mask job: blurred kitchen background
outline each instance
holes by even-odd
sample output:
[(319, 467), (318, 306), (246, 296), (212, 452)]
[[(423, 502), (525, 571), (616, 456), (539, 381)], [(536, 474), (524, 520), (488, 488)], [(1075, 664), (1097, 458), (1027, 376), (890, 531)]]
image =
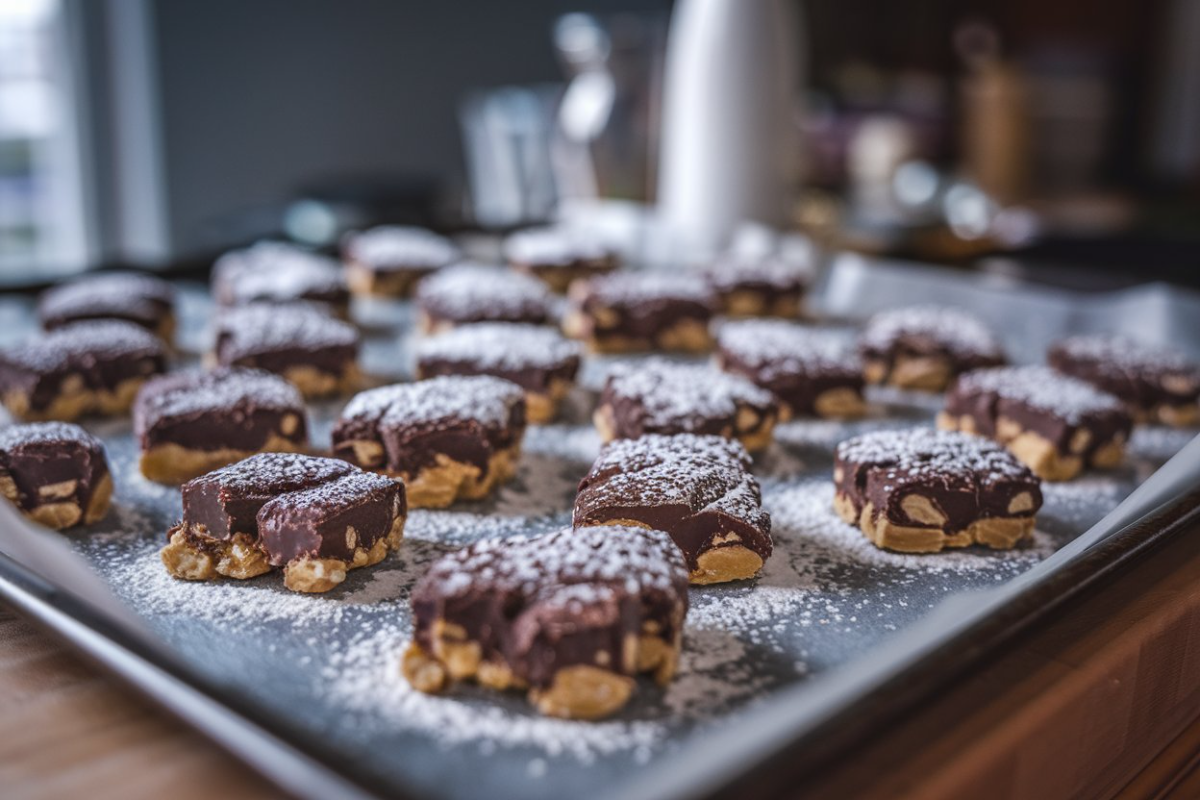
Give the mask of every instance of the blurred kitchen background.
[[(690, 0), (448, 0), (442, 3), (356, 0), (0, 0), (0, 284), (37, 284), (80, 269), (116, 265), (199, 270), (225, 249), (270, 236), (331, 248), (345, 230), (386, 222), (411, 222), (450, 232), (500, 232), (561, 217), (627, 234), (657, 201), (663, 164), (664, 72), (672, 20)], [(788, 193), (777, 227), (802, 230), (825, 248), (952, 264), (1098, 290), (1158, 278), (1200, 287), (1200, 2), (1192, 0), (913, 0), (902, 2), (794, 0), (786, 10), (788, 89), (781, 112), (792, 136), (778, 169)], [(718, 118), (757, 82), (751, 71), (708, 94)], [(672, 63), (702, 80), (733, 55)]]

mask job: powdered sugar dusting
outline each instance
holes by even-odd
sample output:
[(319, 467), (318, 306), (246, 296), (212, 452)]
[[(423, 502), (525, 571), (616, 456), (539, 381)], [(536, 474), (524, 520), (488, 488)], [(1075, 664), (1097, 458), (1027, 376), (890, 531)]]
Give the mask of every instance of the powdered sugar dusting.
[(965, 396), (992, 393), (1000, 397), (1024, 403), (1034, 408), (1059, 416), (1071, 424), (1079, 424), (1091, 414), (1124, 414), (1124, 406), (1118, 399), (1082, 381), (1059, 373), (1048, 367), (1035, 365), (1031, 366), (990, 368), (972, 371), (960, 377), (952, 390), (956, 395)]
[(471, 365), (480, 369), (522, 370), (527, 369), (554, 369), (579, 360), (583, 348), (576, 342), (567, 340), (555, 330), (547, 327), (527, 324), (498, 322), (466, 325), (438, 335), (422, 339), (416, 346), (418, 362), (438, 360)]
[(926, 340), (947, 351), (961, 356), (982, 355), (997, 357), (1002, 355), (1000, 344), (992, 332), (977, 319), (964, 311), (950, 307), (923, 305), (882, 312), (871, 318), (860, 339), (862, 346), (870, 351), (885, 352), (891, 349), (899, 339)]
[(741, 404), (762, 408), (774, 407), (775, 401), (770, 393), (758, 387), (743, 377), (719, 371), (709, 366), (675, 362), (653, 357), (633, 366), (623, 364), (615, 366), (604, 389), (607, 396), (637, 402), (648, 427), (696, 432), (713, 419), (733, 418)]

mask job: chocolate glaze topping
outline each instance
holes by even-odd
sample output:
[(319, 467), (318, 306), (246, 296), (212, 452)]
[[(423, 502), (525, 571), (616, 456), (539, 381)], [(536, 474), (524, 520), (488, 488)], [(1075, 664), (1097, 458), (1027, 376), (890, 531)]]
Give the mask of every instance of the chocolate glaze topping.
[(556, 331), (547, 327), (515, 323), (477, 323), (460, 327), (445, 333), (419, 341), (416, 348), (419, 371), (422, 377), (457, 374), (464, 375), (484, 374), (506, 379), (528, 390), (544, 392), (554, 379), (573, 381), (580, 367), (582, 350), (579, 344), (566, 339)]
[(131, 323), (115, 320), (103, 320), (74, 323), (42, 335), (23, 344), (0, 351), (0, 393), (19, 391), (28, 395), (31, 409), (46, 409), (59, 395), (63, 383), (70, 375), (80, 375), (84, 388), (93, 391), (111, 391), (125, 380), (144, 377), (163, 372), (166, 366), (166, 351), (161, 341), (144, 329)]
[(414, 476), (424, 467), (435, 463), (438, 454), (443, 454), (456, 461), (475, 465), (485, 474), (492, 454), (520, 443), (525, 427), (525, 404), (523, 390), (512, 382), (489, 376), (442, 376), (412, 383), (382, 387), (359, 393), (348, 404), (332, 430), (333, 454), (357, 463), (353, 443), (357, 441), (369, 441), (381, 443), (384, 450), (383, 463), (359, 465), (368, 468), (385, 470), (390, 473)]
[(778, 320), (748, 320), (724, 324), (719, 330), (717, 338), (720, 364), (725, 370), (744, 376), (782, 400), (796, 414), (815, 414), (815, 399), (830, 389), (847, 388), (861, 394), (864, 384), (860, 359), (849, 344), (825, 332)]
[(77, 482), (69, 496), (56, 498), (50, 502), (71, 501), (86, 510), (98, 484), (109, 472), (104, 448), (101, 441), (73, 423), (46, 422), (0, 427), (0, 475), (11, 479), (16, 489), (16, 503), (21, 510), (29, 511), (47, 502), (39, 496), (39, 488), (69, 481)]
[(682, 552), (691, 570), (696, 568), (698, 555), (723, 544), (713, 544), (714, 540), (735, 532), (740, 543), (765, 559), (772, 553), (771, 518), (762, 508), (760, 487), (750, 471), (750, 456), (739, 443), (719, 437), (684, 434), (675, 436), (648, 435), (636, 440), (619, 440), (605, 446), (596, 462), (580, 484), (574, 510), (574, 524), (579, 526), (604, 524), (616, 520), (633, 520), (669, 533)]
[(342, 249), (345, 258), (377, 272), (412, 272), (427, 273), (461, 259), (461, 250), (448, 239), (423, 228), (393, 225), (385, 225), (349, 235), (344, 239)]
[(279, 374), (293, 366), (309, 366), (327, 373), (340, 375), (356, 360), (361, 336), (353, 325), (337, 320), (310, 304), (275, 304), (253, 303), (221, 312), (217, 321), (216, 355), (219, 364), (255, 367)]
[(698, 275), (675, 272), (620, 272), (578, 282), (571, 287), (570, 298), (572, 305), (591, 320), (594, 336), (614, 335), (652, 341), (657, 335), (684, 320), (691, 320), (707, 326), (718, 305), (717, 299), (705, 279)]
[(999, 342), (991, 332), (974, 317), (956, 308), (929, 305), (904, 308), (880, 313), (871, 318), (861, 336), (859, 346), (862, 357), (884, 360), (891, 366), (899, 356), (919, 357), (940, 356), (949, 360), (953, 371), (958, 372), (1005, 363), (1005, 356)]
[(175, 290), (167, 282), (148, 275), (132, 273), (106, 273), (71, 281), (48, 290), (41, 295), (38, 306), (38, 316), (45, 330), (52, 330), (74, 322), (87, 320), (116, 319), (133, 323), (152, 331), (156, 330), (173, 311)]
[(509, 236), (504, 247), (506, 258), (510, 263), (527, 267), (535, 271), (543, 269), (574, 269), (586, 271), (595, 270), (601, 271), (614, 269), (618, 264), (619, 257), (616, 251), (604, 243), (599, 237), (582, 231), (558, 227), (538, 227), (519, 231)]
[[(239, 450), (257, 450), (264, 446), (272, 435), (300, 443), (307, 442), (307, 427), (303, 400), (298, 390), (284, 379), (265, 371), (241, 368), (219, 368), (210, 372), (187, 372), (158, 377), (146, 383), (139, 393), (133, 410), (134, 430), (143, 450), (165, 443), (172, 443), (189, 449), (212, 450), (227, 448)], [(295, 427), (285, 434), (282, 421), (289, 415), (295, 420)]]
[(674, 642), (686, 613), (688, 572), (678, 549), (664, 532), (614, 526), (599, 528), (566, 529), (535, 537), (520, 536), (482, 541), (438, 559), (414, 587), (411, 600), (416, 640), (427, 652), (433, 652), (434, 626), (440, 621), (463, 628), (467, 641), (479, 643), (484, 661), (508, 665), (516, 677), (535, 687), (549, 686), (558, 670), (572, 665), (605, 663), (613, 672), (633, 675), (621, 653), (627, 636), (640, 637), (647, 622), (665, 642)]
[(1200, 367), (1178, 351), (1146, 345), (1124, 337), (1096, 335), (1071, 337), (1052, 345), (1047, 356), (1048, 363), (1058, 371), (1087, 382), (1101, 390), (1117, 397), (1137, 411), (1151, 411), (1161, 405), (1179, 406), (1196, 404), (1200, 396)]
[(212, 288), (214, 297), (219, 304), (228, 306), (256, 302), (279, 303), (300, 300), (318, 301), (341, 307), (348, 303), (349, 293), (338, 264), (331, 259), (292, 245), (276, 242), (260, 242), (248, 248), (228, 252), (216, 261), (212, 273)]
[(444, 321), (458, 324), (489, 321), (520, 322), (540, 324), (546, 322), (550, 315), (552, 296), (544, 284), (535, 278), (500, 267), (470, 262), (463, 262), (442, 269), (421, 281), (417, 288), (416, 297), (419, 308), (434, 321)]
[[(835, 483), (837, 491), (852, 501), (858, 513), (870, 502), (877, 516), (883, 515), (895, 524), (916, 527), (939, 527), (928, 522), (911, 518), (902, 506), (906, 497), (915, 494), (925, 498), (948, 519), (940, 528), (948, 534), (960, 532), (979, 519), (990, 517), (1034, 516), (1042, 503), (1039, 479), (1002, 446), (987, 439), (957, 432), (926, 429), (876, 431), (842, 442), (835, 451)], [(1029, 493), (1032, 506), (1015, 513), (1008, 512), (1010, 502), (1021, 493)]]

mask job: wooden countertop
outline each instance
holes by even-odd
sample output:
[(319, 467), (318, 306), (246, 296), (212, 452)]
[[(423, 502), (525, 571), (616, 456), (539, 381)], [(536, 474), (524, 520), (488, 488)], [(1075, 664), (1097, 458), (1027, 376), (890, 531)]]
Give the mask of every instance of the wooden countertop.
[[(880, 732), (879, 742), (856, 754), (853, 763), (832, 764), (817, 785), (804, 787), (804, 796), (836, 798), (857, 797), (970, 798), (1168, 798), (1176, 800), (1200, 795), (1200, 528), (1173, 540), (1054, 613), (1048, 621), (1013, 644), (1006, 653), (901, 724)], [(65, 649), (63, 645), (0, 607), (0, 783), (7, 797), (173, 798), (254, 798), (279, 796), (277, 791), (231, 757)]]

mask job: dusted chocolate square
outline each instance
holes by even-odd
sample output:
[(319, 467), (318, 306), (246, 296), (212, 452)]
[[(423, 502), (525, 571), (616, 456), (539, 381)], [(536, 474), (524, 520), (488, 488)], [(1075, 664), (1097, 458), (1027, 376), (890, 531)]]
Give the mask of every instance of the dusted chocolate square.
[(780, 405), (772, 394), (740, 376), (718, 371), (706, 365), (685, 364), (651, 357), (637, 364), (620, 365), (612, 369), (601, 393), (594, 421), (603, 441), (636, 438), (653, 433), (668, 434), (689, 433), (718, 435), (737, 439), (750, 451), (762, 450), (770, 444)]
[(44, 329), (53, 330), (76, 322), (111, 319), (133, 323), (157, 335), (166, 342), (172, 341), (175, 329), (174, 290), (166, 281), (147, 275), (134, 273), (102, 273), (74, 280), (43, 292), (38, 302), (38, 317)]
[(411, 505), (416, 508), (448, 506), (458, 499), (481, 499), (514, 474), (526, 423), (524, 393), (515, 383), (489, 376), (444, 376), (421, 381), (377, 388), (357, 394), (343, 411), (332, 432), (333, 454), (364, 468), (403, 479)]
[(543, 324), (550, 320), (553, 299), (547, 287), (538, 279), (501, 267), (469, 262), (462, 262), (442, 269), (421, 281), (417, 288), (416, 299), (419, 310), (419, 329), (426, 334), (443, 332), (460, 325), (481, 322), (507, 322)]
[(893, 385), (900, 388), (942, 392), (958, 374), (972, 370), (1006, 364), (1004, 352), (992, 332), (974, 317), (958, 309), (938, 306), (916, 306), (879, 313), (870, 319), (860, 338), (859, 347), (864, 364), (864, 375), (868, 383)]
[(687, 604), (687, 569), (678, 549), (663, 531), (614, 526), (561, 531), (534, 537), (483, 540), (437, 560), (414, 587), (411, 597), (415, 636), (403, 658), (401, 670), (415, 688), (424, 692), (442, 692), (454, 681), (473, 680), (492, 689), (522, 689), (543, 715), (592, 720), (612, 714), (625, 705), (635, 689), (635, 676), (648, 672), (664, 687), (675, 674)]
[(785, 259), (778, 256), (751, 257), (744, 255), (730, 255), (710, 266), (705, 275), (719, 300), (721, 312), (727, 316), (740, 317), (768, 317), (795, 318), (801, 316), (805, 293), (812, 274), (808, 263)]
[(519, 231), (509, 236), (504, 245), (505, 257), (514, 269), (541, 279), (556, 293), (563, 294), (574, 281), (614, 271), (620, 264), (619, 254), (595, 235), (582, 231), (559, 227), (538, 227)]
[(255, 303), (221, 311), (216, 324), (215, 361), (219, 365), (257, 368), (280, 375), (296, 386), (307, 399), (349, 393), (361, 384), (362, 378), (357, 362), (361, 338), (357, 329), (352, 325), (333, 318), (316, 306), (304, 303), (286, 304)]
[(1132, 420), (1122, 401), (1083, 382), (1041, 365), (978, 370), (961, 376), (947, 394), (945, 407), (938, 417), (938, 427), (979, 434), (999, 441), (1043, 479), (1052, 481), (1069, 480), (1088, 467), (1109, 468), (1120, 464), (1132, 425)]
[[(348, 480), (363, 473), (346, 461), (287, 453), (262, 453), (191, 480), (182, 487), (183, 519), (168, 532), (169, 544), (162, 550), (162, 561), (173, 576), (189, 580), (208, 580), (221, 576), (244, 580), (266, 573), (274, 566), (285, 567), (285, 586), (296, 591), (312, 592), (327, 591), (343, 581), (347, 570), (375, 564), (399, 544), (407, 508), (402, 485), (392, 481), (394, 489), (368, 476)], [(358, 522), (353, 535), (346, 529), (351, 520)], [(265, 523), (270, 530), (267, 542), (261, 537)], [(332, 483), (334, 488), (321, 492), (314, 491)], [(299, 518), (308, 513), (307, 523)]]
[(146, 379), (166, 369), (166, 349), (160, 339), (139, 326), (123, 321), (105, 320), (74, 323), (0, 351), (0, 394), (6, 407), (17, 417), (28, 420), (72, 420), (90, 414), (113, 415), (127, 413), (137, 392)]
[(524, 388), (528, 421), (535, 423), (548, 423), (556, 416), (559, 405), (574, 383), (581, 361), (582, 349), (579, 344), (565, 339), (556, 331), (547, 327), (514, 323), (477, 323), (421, 340), (416, 344), (418, 377), (423, 379), (443, 375), (490, 375), (511, 381)]
[(1123, 401), (1137, 421), (1157, 422), (1178, 427), (1189, 427), (1200, 423), (1200, 366), (1190, 360), (1180, 352), (1167, 348), (1153, 347), (1124, 337), (1104, 335), (1070, 337), (1053, 345), (1047, 355), (1047, 362), (1056, 370), (1089, 383)]
[(57, 422), (47, 422), (0, 427), (0, 493), (35, 522), (57, 530), (81, 524), (91, 524), (100, 520), (109, 508), (113, 486), (104, 448), (99, 440), (75, 424)]
[(954, 432), (925, 429), (876, 431), (840, 443), (834, 455), (835, 510), (845, 521), (858, 527), (878, 547), (904, 552), (937, 552), (947, 548), (982, 544), (997, 549), (1008, 549), (1033, 536), (1036, 513), (1043, 503), (1039, 479), (1001, 446), (985, 439)]
[(574, 524), (578, 527), (597, 525), (616, 525), (644, 527), (667, 532), (686, 558), (692, 584), (709, 584), (749, 578), (757, 574), (772, 551), (770, 516), (763, 510), (760, 487), (750, 471), (750, 457), (739, 443), (719, 437), (682, 434), (673, 436), (648, 435), (636, 440), (620, 440), (605, 446), (587, 476), (580, 483), (574, 510)]
[(702, 276), (678, 272), (621, 272), (575, 283), (569, 292), (569, 308), (563, 322), (564, 331), (570, 336), (582, 340), (593, 352), (614, 353), (659, 350), (697, 353), (710, 351), (712, 342), (708, 327), (718, 301)]
[(389, 297), (408, 297), (418, 281), (436, 270), (459, 260), (462, 256), (460, 249), (448, 239), (423, 228), (404, 226), (386, 225), (347, 235), (342, 241), (342, 254), (348, 285), (355, 294)]
[(145, 383), (138, 395), (133, 412), (134, 434), (141, 448), (140, 470), (148, 479), (166, 483), (178, 483), (262, 452), (302, 452), (309, 445), (304, 401), (298, 389), (281, 377), (264, 371), (233, 367), (204, 372), (196, 371), (157, 377)]
[(864, 382), (861, 362), (851, 346), (831, 334), (787, 322), (772, 320), (752, 320), (725, 324), (718, 331), (718, 361), (723, 370), (744, 376), (758, 386), (771, 392), (782, 403), (782, 417), (809, 416), (838, 419), (855, 419), (867, 413), (863, 396)]
[(222, 306), (238, 306), (250, 303), (291, 303), (306, 301), (327, 304), (337, 316), (345, 318), (348, 310), (349, 292), (340, 265), (332, 259), (290, 244), (264, 241), (247, 248), (230, 251), (219, 258), (213, 266), (211, 284), (214, 299)]

